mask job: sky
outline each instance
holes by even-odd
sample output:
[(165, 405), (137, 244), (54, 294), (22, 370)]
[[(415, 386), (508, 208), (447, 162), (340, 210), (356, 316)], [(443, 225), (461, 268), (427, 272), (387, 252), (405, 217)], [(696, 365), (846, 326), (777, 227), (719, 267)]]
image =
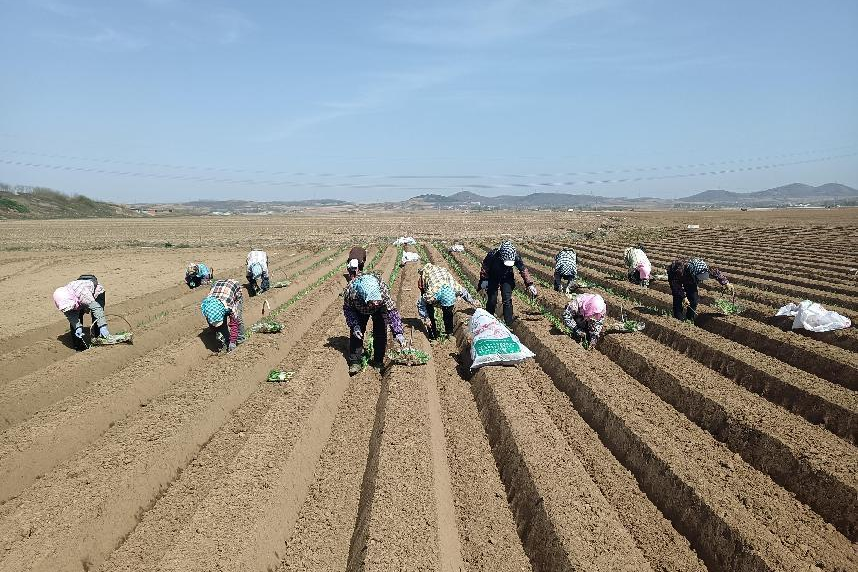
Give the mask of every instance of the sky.
[(0, 182), (45, 186), (102, 199), (132, 203), (219, 199), (289, 200), (327, 197), (360, 202), (401, 199), (428, 192), (446, 194), (466, 190), (488, 195), (560, 192), (620, 196), (680, 197), (708, 189), (755, 191), (793, 182), (858, 184), (858, 1), (838, 0), (810, 3), (778, 0), (698, 2), (663, 0), (404, 0), (378, 1), (0, 0)]

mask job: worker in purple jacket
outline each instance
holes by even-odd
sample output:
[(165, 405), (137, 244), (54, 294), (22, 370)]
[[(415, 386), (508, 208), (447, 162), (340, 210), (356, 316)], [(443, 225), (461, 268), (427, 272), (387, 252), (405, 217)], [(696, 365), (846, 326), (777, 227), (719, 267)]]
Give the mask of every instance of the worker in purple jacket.
[(349, 358), (349, 375), (355, 375), (362, 370), (363, 345), (364, 335), (370, 316), (373, 321), (373, 358), (370, 365), (377, 367), (381, 367), (386, 349), (387, 330), (389, 326), (401, 348), (406, 344), (401, 317), (391, 296), (388, 287), (378, 274), (371, 273), (360, 275), (350, 282), (343, 295), (344, 299), (343, 309), (346, 321), (350, 331)]
[(680, 321), (684, 319), (693, 321), (697, 314), (696, 310), (699, 302), (698, 285), (705, 280), (712, 278), (724, 287), (726, 291), (732, 294), (735, 290), (726, 277), (716, 268), (709, 268), (704, 260), (697, 258), (681, 258), (673, 261), (667, 268), (667, 274), (673, 298), (673, 316)]

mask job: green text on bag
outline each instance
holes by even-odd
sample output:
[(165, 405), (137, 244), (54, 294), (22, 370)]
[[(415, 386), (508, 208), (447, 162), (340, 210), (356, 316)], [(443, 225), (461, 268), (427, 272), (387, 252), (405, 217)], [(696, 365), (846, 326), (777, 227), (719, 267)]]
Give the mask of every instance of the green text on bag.
[(511, 336), (503, 339), (487, 339), (477, 340), (474, 344), (474, 350), (477, 357), (492, 354), (509, 354), (521, 352), (521, 346)]

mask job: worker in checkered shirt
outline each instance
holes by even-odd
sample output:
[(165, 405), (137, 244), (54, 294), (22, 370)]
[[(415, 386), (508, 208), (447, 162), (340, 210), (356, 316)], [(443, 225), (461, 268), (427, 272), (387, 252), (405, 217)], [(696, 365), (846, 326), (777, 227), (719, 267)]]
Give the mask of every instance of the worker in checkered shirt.
[(500, 289), (502, 300), (504, 321), (509, 327), (514, 321), (513, 311), (512, 292), (515, 286), (515, 277), (512, 270), (514, 266), (519, 272), (530, 295), (534, 297), (538, 294), (535, 284), (516, 249), (512, 242), (508, 240), (504, 240), (499, 247), (488, 252), (481, 265), (478, 287), (478, 291), (484, 291), (487, 295), (486, 310), (493, 315), (496, 309), (498, 292)]
[[(573, 283), (577, 277), (577, 256), (573, 249), (570, 248), (559, 251), (555, 256), (554, 285), (555, 291), (568, 293), (571, 289)], [(565, 285), (561, 283), (565, 281)]]
[(267, 291), (270, 286), (268, 259), (267, 253), (263, 250), (253, 249), (247, 256), (247, 269), (246, 276), (248, 283), (248, 290), (251, 296)]
[(100, 337), (105, 338), (110, 335), (104, 310), (106, 293), (103, 287), (94, 275), (86, 274), (64, 286), (56, 289), (53, 294), (53, 299), (56, 306), (65, 315), (69, 322), (74, 348), (79, 351), (86, 350), (88, 346), (83, 329), (83, 316), (87, 313), (91, 313), (93, 322), (91, 328), (91, 337)]
[(673, 313), (675, 318), (679, 320), (685, 319), (693, 321), (697, 314), (696, 310), (699, 302), (698, 285), (705, 280), (712, 278), (724, 287), (725, 291), (731, 294), (734, 293), (734, 287), (729, 282), (725, 275), (716, 268), (709, 268), (706, 262), (699, 258), (681, 258), (673, 261), (667, 268), (667, 274), (673, 298)]
[(208, 296), (201, 302), (201, 311), (211, 329), (215, 331), (222, 345), (221, 350), (232, 351), (245, 340), (245, 330), (243, 320), (243, 297), (240, 282), (230, 279), (214, 281)]
[(417, 302), (418, 313), (423, 321), (429, 339), (437, 339), (438, 331), (434, 312), (436, 305), (441, 307), (446, 335), (451, 335), (453, 331), (453, 311), (457, 297), (460, 297), (472, 306), (479, 307), (480, 303), (458, 282), (446, 268), (427, 263), (418, 272), (418, 288), (421, 294)]
[(344, 293), (343, 311), (350, 333), (348, 362), (350, 376), (361, 372), (362, 366), (364, 335), (370, 317), (373, 322), (373, 355), (371, 366), (381, 367), (386, 349), (388, 327), (392, 331), (401, 348), (406, 345), (401, 317), (391, 296), (387, 285), (377, 273), (360, 274), (350, 282)]

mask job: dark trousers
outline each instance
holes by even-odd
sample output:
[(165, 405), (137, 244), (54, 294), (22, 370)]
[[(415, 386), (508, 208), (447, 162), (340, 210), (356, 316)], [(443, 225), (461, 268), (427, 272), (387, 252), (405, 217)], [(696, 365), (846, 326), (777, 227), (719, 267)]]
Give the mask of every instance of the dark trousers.
[[(387, 335), (387, 326), (385, 322), (383, 311), (379, 311), (370, 315), (358, 314), (358, 318), (361, 331), (365, 333), (371, 315), (373, 324), (373, 363), (382, 363), (386, 349)], [(357, 338), (352, 331), (350, 332), (349, 353), (348, 364), (360, 363), (364, 352), (363, 340)]]
[(570, 274), (564, 275), (555, 271), (554, 276), (554, 290), (559, 292), (561, 289), (562, 281), (565, 280), (570, 283), (576, 279), (576, 274)]
[(489, 281), (487, 289), (487, 297), (486, 309), (490, 314), (494, 315), (496, 310), (498, 293), (498, 289), (500, 289), (502, 298), (503, 312), (504, 321), (507, 325), (511, 325), (514, 320), (513, 314), (512, 293), (514, 287), (514, 283), (508, 282), (501, 282), (501, 283)]
[[(454, 328), (453, 321), (453, 306), (441, 306), (443, 318), (444, 328), (446, 335), (451, 336)], [(426, 308), (430, 323), (429, 331), (427, 332), (430, 339), (437, 339), (438, 335), (437, 325), (435, 315), (435, 305), (427, 303)]]
[[(696, 317), (696, 311), (699, 300), (698, 288), (696, 284), (688, 284), (676, 283), (670, 282), (673, 299), (673, 314), (676, 319), (681, 320), (694, 320)], [(687, 311), (683, 309), (682, 304), (683, 298), (688, 298), (689, 304)]]
[(270, 287), (270, 281), (268, 273), (263, 273), (261, 277), (261, 285), (257, 283), (257, 280), (252, 276), (254, 275), (248, 273), (246, 276), (248, 281), (248, 290), (250, 295), (254, 295), (259, 292), (263, 292), (267, 291)]

